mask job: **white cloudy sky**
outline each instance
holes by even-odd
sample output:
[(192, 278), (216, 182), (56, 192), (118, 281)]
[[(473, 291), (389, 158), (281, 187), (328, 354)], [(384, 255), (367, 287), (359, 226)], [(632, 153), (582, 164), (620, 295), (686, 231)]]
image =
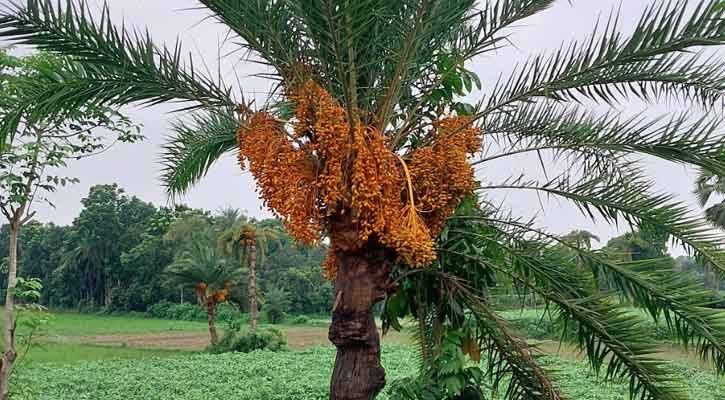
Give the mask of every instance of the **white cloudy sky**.
[[(116, 182), (129, 193), (157, 204), (167, 204), (167, 199), (158, 179), (160, 166), (157, 162), (160, 148), (169, 132), (169, 122), (179, 115), (167, 113), (171, 108), (156, 107), (147, 109), (129, 108), (125, 112), (142, 125), (147, 139), (144, 143), (114, 148), (101, 157), (79, 161), (71, 165), (69, 175), (80, 177), (81, 183), (54, 195), (57, 208), (40, 208), (39, 219), (64, 224), (70, 223), (80, 210), (80, 200), (92, 185)], [(515, 63), (544, 49), (554, 49), (574, 38), (582, 38), (590, 34), (598, 18), (606, 18), (612, 10), (619, 9), (622, 31), (630, 31), (647, 5), (660, 0), (614, 0), (574, 1), (560, 0), (554, 7), (519, 24), (512, 37), (515, 46), (474, 61), (471, 67), (484, 81), (483, 93), (503, 73), (509, 71)], [(174, 42), (178, 37), (197, 60), (205, 59), (211, 69), (216, 70), (220, 44), (226, 36), (224, 28), (207, 17), (208, 13), (194, 0), (107, 0), (114, 20), (149, 30), (157, 42)], [(257, 217), (270, 215), (261, 206), (250, 175), (240, 171), (232, 155), (218, 162), (203, 181), (182, 200), (189, 205), (213, 210), (226, 206), (238, 207)], [(616, 228), (601, 224), (593, 224), (564, 202), (544, 200), (544, 208), (538, 197), (517, 192), (491, 194), (495, 199), (502, 201), (516, 213), (528, 216), (537, 216), (540, 224), (557, 233), (563, 233), (572, 229), (588, 229), (606, 240), (617, 233)], [(694, 172), (681, 166), (647, 159), (648, 170), (662, 189), (679, 195), (682, 200), (696, 207), (691, 191)], [(246, 95), (256, 94), (261, 99), (268, 88), (268, 83), (245, 76), (259, 71), (259, 66), (239, 61), (240, 53), (233, 53), (221, 59), (221, 71), (228, 82), (235, 82), (239, 75)], [(495, 182), (524, 171), (540, 176), (538, 160), (526, 156), (487, 163), (481, 174), (482, 178)], [(620, 110), (628, 114), (643, 111), (656, 115), (677, 111), (675, 106), (654, 107), (639, 103), (620, 105)], [(88, 0), (92, 7), (99, 10), (102, 0)], [(234, 44), (227, 44), (221, 54), (227, 54)]]

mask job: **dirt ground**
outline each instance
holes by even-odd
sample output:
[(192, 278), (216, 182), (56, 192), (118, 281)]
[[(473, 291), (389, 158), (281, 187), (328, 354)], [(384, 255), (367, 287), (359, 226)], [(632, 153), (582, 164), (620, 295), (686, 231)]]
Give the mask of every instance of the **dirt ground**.
[[(204, 332), (170, 332), (166, 333), (135, 334), (131, 335), (99, 335), (55, 338), (56, 341), (75, 343), (116, 346), (121, 345), (142, 348), (157, 348), (194, 351), (202, 350), (209, 344), (209, 335)], [(327, 327), (294, 326), (280, 328), (286, 337), (290, 348), (296, 350), (300, 350), (318, 346), (331, 345), (327, 338)], [(397, 332), (389, 332), (381, 341), (385, 343), (403, 344), (408, 342), (406, 336)]]

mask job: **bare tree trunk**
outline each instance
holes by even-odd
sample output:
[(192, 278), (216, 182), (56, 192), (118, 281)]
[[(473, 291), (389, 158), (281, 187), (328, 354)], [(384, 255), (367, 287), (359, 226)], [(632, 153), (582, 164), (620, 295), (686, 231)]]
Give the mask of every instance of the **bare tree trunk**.
[(249, 245), (248, 257), (249, 271), (248, 293), (250, 316), (250, 332), (255, 333), (257, 328), (258, 318), (257, 311), (256, 278), (256, 243)]
[(4, 348), (0, 368), (0, 400), (7, 400), (9, 396), (9, 384), (14, 362), (17, 356), (15, 345), (15, 332), (16, 324), (14, 312), (14, 305), (15, 301), (14, 292), (17, 282), (17, 245), (19, 226), (18, 221), (11, 221), (10, 228), (7, 287), (4, 311), (3, 344)]
[(530, 292), (531, 307), (535, 309), (536, 307), (537, 309), (537, 304), (536, 291), (533, 289), (531, 289)]
[(375, 244), (369, 244), (361, 249), (353, 251), (346, 251), (336, 246), (335, 253), (340, 264), (335, 283), (335, 298), (332, 314), (332, 321), (329, 331), (329, 339), (338, 348), (330, 388), (330, 399), (335, 400), (373, 400), (385, 385), (385, 372), (380, 362), (380, 338), (376, 326), (372, 309), (375, 304), (384, 299), (389, 277), (389, 267), (384, 248)]
[(217, 344), (218, 342), (218, 335), (215, 323), (216, 321), (216, 304), (212, 302), (207, 303), (208, 323), (208, 327), (210, 335), (210, 340), (212, 345)]

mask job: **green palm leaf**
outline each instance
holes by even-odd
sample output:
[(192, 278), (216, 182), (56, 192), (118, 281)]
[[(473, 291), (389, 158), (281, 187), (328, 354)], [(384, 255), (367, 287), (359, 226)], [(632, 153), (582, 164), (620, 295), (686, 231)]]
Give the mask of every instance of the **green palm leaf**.
[(711, 105), (721, 98), (723, 89), (723, 71), (721, 62), (708, 60), (702, 61), (699, 55), (692, 56), (687, 53), (695, 47), (720, 45), (725, 43), (725, 25), (722, 21), (725, 11), (718, 0), (700, 1), (694, 13), (686, 15), (687, 1), (661, 1), (646, 10), (633, 33), (625, 38), (619, 33), (615, 18), (611, 16), (603, 35), (599, 37), (595, 34), (585, 43), (575, 43), (562, 48), (553, 54), (536, 56), (515, 70), (509, 79), (501, 81), (492, 92), (478, 116), (484, 116), (519, 102), (524, 102), (537, 97), (551, 98), (560, 102), (585, 98), (612, 103), (634, 96), (647, 100), (653, 100), (666, 95), (696, 100), (705, 105)]
[[(103, 10), (99, 20), (94, 20), (84, 1), (77, 6), (69, 1), (64, 9), (49, 0), (28, 0), (23, 7), (16, 4), (9, 6), (11, 12), (0, 14), (0, 37), (7, 38), (14, 43), (34, 46), (45, 51), (63, 54), (75, 62), (52, 84), (40, 83), (21, 88), (25, 98), (18, 106), (18, 112), (29, 110), (28, 124), (43, 116), (62, 113), (64, 109), (73, 109), (85, 104), (106, 105), (123, 105), (136, 102), (148, 105), (171, 101), (190, 102), (193, 107), (234, 107), (229, 90), (197, 71), (190, 59), (186, 62), (179, 42), (171, 49), (153, 44), (149, 35), (115, 27), (111, 22), (107, 6)], [(19, 118), (5, 119), (0, 135), (6, 135), (14, 131)]]
[(180, 120), (173, 124), (174, 135), (169, 138), (163, 149), (162, 158), (162, 181), (166, 187), (168, 193), (173, 196), (185, 193), (206, 174), (210, 167), (224, 154), (234, 150), (237, 146), (236, 132), (239, 127), (240, 122), (233, 114), (225, 112), (212, 112), (197, 112), (186, 120)]

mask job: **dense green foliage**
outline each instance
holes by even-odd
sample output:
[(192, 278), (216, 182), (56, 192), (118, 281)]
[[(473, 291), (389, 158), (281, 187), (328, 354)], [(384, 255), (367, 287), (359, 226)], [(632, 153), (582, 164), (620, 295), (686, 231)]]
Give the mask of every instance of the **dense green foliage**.
[[(193, 286), (183, 288), (168, 279), (164, 273), (170, 265), (179, 260), (192, 242), (197, 239), (191, 232), (201, 232), (213, 246), (226, 228), (225, 214), (187, 208), (183, 206), (173, 208), (157, 207), (134, 196), (129, 196), (115, 184), (93, 186), (82, 201), (83, 209), (70, 226), (32, 222), (20, 233), (19, 266), (21, 276), (40, 278), (43, 282), (42, 303), (51, 307), (110, 312), (147, 311), (158, 318), (197, 320), (203, 310), (193, 311), (186, 305), (169, 311), (169, 303), (196, 303)], [(258, 284), (261, 289), (262, 304), (267, 304), (278, 320), (285, 313), (319, 313), (327, 311), (331, 302), (332, 286), (322, 275), (320, 265), (326, 249), (322, 247), (309, 248), (299, 247), (285, 234), (276, 220), (264, 220), (253, 223), (278, 229), (279, 237), (267, 246), (258, 266)], [(232, 301), (242, 310), (246, 310), (245, 289), (243, 283), (233, 290)], [(0, 232), (0, 257), (6, 256), (8, 228), (4, 226)], [(243, 262), (232, 260), (244, 276)], [(150, 305), (167, 302), (150, 311)]]
[(256, 331), (252, 333), (242, 326), (241, 321), (235, 321), (227, 326), (223, 338), (218, 343), (209, 346), (208, 351), (212, 353), (239, 352), (248, 353), (257, 350), (261, 350), (278, 351), (285, 350), (287, 343), (283, 333), (279, 330), (272, 328), (268, 328)]
[[(200, 355), (188, 357), (142, 360), (111, 360), (65, 365), (61, 368), (53, 364), (37, 366), (20, 372), (17, 381), (18, 392), (12, 400), (169, 400), (182, 398), (186, 400), (206, 400), (212, 398), (222, 398), (246, 400), (327, 400), (328, 387), (334, 349), (330, 347), (300, 352), (272, 352), (232, 353), (220, 355)], [(605, 385), (589, 372), (583, 362), (567, 361), (554, 357), (544, 357), (539, 360), (549, 371), (554, 371), (563, 393), (568, 399), (587, 400), (621, 400), (627, 398), (628, 388), (623, 384)], [(701, 400), (719, 400), (725, 397), (725, 387), (712, 373), (681, 364), (669, 363), (669, 367), (685, 378), (690, 398)], [(413, 374), (417, 365), (415, 351), (401, 347), (383, 347), (383, 362), (391, 382)], [(388, 390), (378, 397), (388, 399)]]
[[(153, 318), (187, 321), (194, 321), (205, 322), (207, 319), (207, 311), (192, 303), (184, 303), (182, 304), (163, 301), (149, 306), (146, 315)], [(238, 307), (231, 304), (222, 304), (218, 306), (216, 317), (218, 321), (227, 323), (240, 320), (243, 316)]]

